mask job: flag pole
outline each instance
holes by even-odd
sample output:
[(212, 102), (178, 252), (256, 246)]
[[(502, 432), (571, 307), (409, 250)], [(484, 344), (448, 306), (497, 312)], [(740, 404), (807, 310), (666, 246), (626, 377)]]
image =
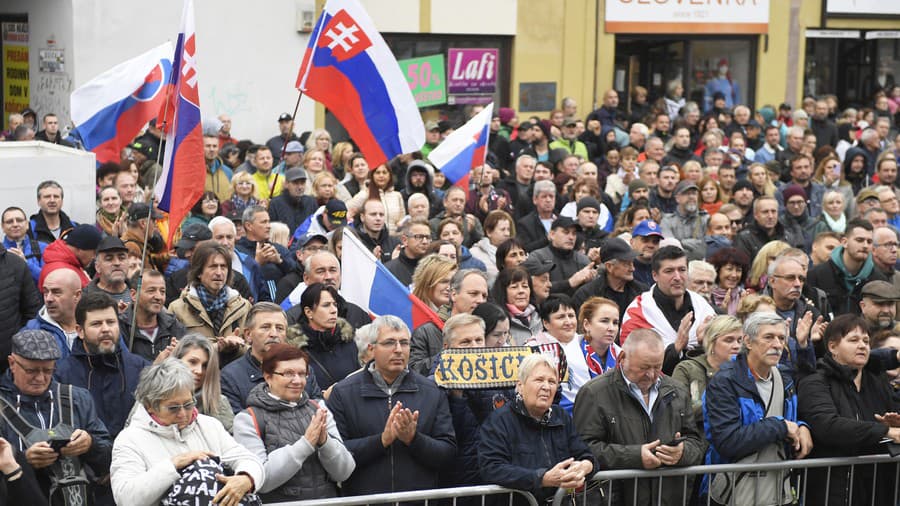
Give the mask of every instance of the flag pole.
[[(150, 224), (152, 220), (152, 216), (155, 198), (155, 186), (158, 182), (161, 168), (160, 161), (162, 154), (161, 150), (166, 130), (168, 111), (169, 110), (168, 103), (171, 90), (171, 86), (166, 86), (166, 95), (164, 103), (163, 119), (160, 138), (158, 143), (156, 164), (154, 178), (154, 192), (151, 196), (148, 207), (147, 222), (145, 228), (144, 236), (138, 280), (135, 288), (135, 297), (132, 304), (132, 309), (131, 324), (128, 339), (128, 345), (129, 351), (133, 349), (133, 342), (136, 329), (136, 316), (142, 285), (142, 278), (144, 271), (147, 253), (147, 247), (149, 239)], [(170, 222), (168, 226), (173, 226)]]
[[(290, 128), (290, 132), (293, 133), (293, 129), (295, 124), (295, 120), (303, 94), (302, 88), (299, 93), (291, 119)], [(278, 172), (276, 170), (274, 182), (269, 188), (268, 200), (271, 200), (275, 188), (276, 188), (279, 176)], [(286, 149), (289, 139), (285, 139), (281, 151), (280, 159), (283, 163), (286, 151)]]

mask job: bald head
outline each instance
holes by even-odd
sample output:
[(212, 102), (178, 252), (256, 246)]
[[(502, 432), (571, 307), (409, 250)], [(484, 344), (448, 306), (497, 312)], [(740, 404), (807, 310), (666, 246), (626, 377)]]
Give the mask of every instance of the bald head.
[(60, 268), (51, 272), (45, 277), (42, 287), (42, 291), (48, 315), (56, 322), (65, 328), (69, 326), (74, 326), (75, 320), (75, 308), (81, 296), (81, 280), (79, 276), (74, 270), (67, 268)]
[(733, 232), (730, 219), (727, 215), (720, 213), (712, 214), (708, 221), (707, 235), (718, 235), (732, 238)]
[(660, 335), (655, 331), (651, 329), (637, 329), (628, 335), (627, 339), (621, 348), (628, 354), (632, 354), (639, 350), (652, 354), (659, 352), (660, 356), (664, 353), (665, 347), (664, 343)]
[(57, 286), (81, 289), (81, 280), (79, 275), (75, 271), (70, 268), (60, 268), (52, 271), (45, 277), (44, 286), (47, 286), (48, 283)]

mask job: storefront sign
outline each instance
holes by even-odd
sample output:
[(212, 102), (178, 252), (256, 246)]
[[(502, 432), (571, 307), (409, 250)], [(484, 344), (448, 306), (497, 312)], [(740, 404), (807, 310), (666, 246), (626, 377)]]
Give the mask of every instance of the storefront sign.
[(3, 112), (3, 129), (8, 128), (8, 118), (11, 113), (20, 112), (29, 106), (29, 80), (28, 23), (16, 23), (10, 22), (2, 24)]
[(889, 0), (826, 0), (825, 10), (827, 15), (843, 15), (848, 16), (852, 15), (859, 16), (884, 15), (900, 15), (900, 2)]
[(46, 48), (39, 50), (39, 68), (40, 72), (53, 73), (65, 73), (65, 50), (60, 48)]
[(807, 29), (805, 33), (806, 38), (831, 38), (835, 39), (839, 38), (844, 39), (859, 39), (861, 31), (855, 30), (842, 30), (820, 29)]
[(460, 49), (450, 48), (448, 52), (448, 93), (452, 95), (466, 94), (471, 95), (491, 95), (495, 93), (498, 74), (499, 49)]
[(609, 33), (696, 33), (719, 34), (756, 34), (767, 33), (768, 29), (770, 0), (733, 0), (725, 2), (700, 0), (606, 0), (605, 19), (605, 30)]
[(866, 33), (865, 38), (866, 40), (881, 39), (896, 39), (900, 38), (900, 31), (870, 31)]
[(408, 59), (398, 61), (418, 107), (437, 105), (446, 103), (447, 99), (445, 87), (446, 83), (444, 68), (444, 58), (442, 54)]

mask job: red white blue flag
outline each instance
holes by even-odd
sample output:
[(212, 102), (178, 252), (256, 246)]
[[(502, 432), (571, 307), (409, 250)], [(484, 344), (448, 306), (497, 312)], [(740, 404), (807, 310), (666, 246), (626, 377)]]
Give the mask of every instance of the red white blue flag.
[(366, 310), (374, 317), (388, 314), (396, 316), (405, 321), (411, 332), (419, 326), (430, 321), (442, 329), (443, 323), (434, 311), (412, 293), (380, 262), (373, 255), (352, 232), (348, 231), (344, 235), (342, 258), (343, 270), (341, 288), (341, 293), (344, 298)]
[(172, 45), (167, 42), (136, 57), (117, 65), (92, 79), (74, 91), (70, 95), (71, 116), (86, 150), (94, 152), (99, 163), (119, 162), (121, 150), (130, 144), (151, 119), (156, 117), (166, 98), (167, 85), (171, 76), (172, 60)]
[(492, 102), (460, 128), (454, 131), (435, 148), (431, 151), (428, 158), (445, 176), (451, 183), (468, 191), (469, 185), (469, 176), (472, 169), (485, 164), (493, 107)]
[(202, 195), (204, 190), (206, 169), (204, 156), (199, 98), (193, 7), (193, 0), (185, 0), (182, 21), (182, 29), (177, 38), (171, 83), (173, 87), (172, 97), (161, 116), (166, 122), (166, 148), (162, 173), (155, 190), (159, 208), (169, 213), (169, 230), (168, 243), (171, 244), (173, 235), (190, 209)]
[(413, 96), (396, 60), (364, 9), (357, 0), (328, 0), (312, 34), (299, 71), (296, 87), (310, 97), (326, 106), (347, 130), (373, 168), (400, 154), (416, 151), (424, 144), (425, 137), (424, 126)]

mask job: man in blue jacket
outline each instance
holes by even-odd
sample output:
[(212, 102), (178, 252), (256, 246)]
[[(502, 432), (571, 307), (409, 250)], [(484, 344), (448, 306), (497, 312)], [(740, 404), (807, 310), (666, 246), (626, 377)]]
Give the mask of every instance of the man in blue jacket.
[(405, 323), (395, 316), (385, 315), (372, 321), (372, 338), (367, 347), (375, 358), (362, 370), (335, 384), (328, 403), (346, 447), (353, 455), (356, 465), (354, 472), (342, 485), (344, 496), (437, 488), (440, 474), (454, 460), (457, 447), (447, 397), (432, 381), (409, 369), (410, 333)]
[[(774, 313), (753, 313), (743, 326), (743, 350), (733, 361), (722, 365), (721, 369), (710, 381), (703, 399), (704, 426), (707, 438), (711, 442), (706, 458), (706, 464), (762, 462), (773, 462), (805, 458), (812, 449), (811, 433), (806, 425), (797, 419), (797, 400), (795, 384), (789, 374), (778, 367), (787, 336), (786, 320)], [(790, 472), (771, 472), (758, 475), (751, 474), (731, 476), (726, 474), (715, 475), (709, 485), (710, 498), (719, 503), (733, 504), (787, 504), (791, 502)], [(737, 481), (732, 488), (731, 479)]]
[(142, 369), (150, 364), (147, 360), (128, 351), (121, 341), (116, 300), (104, 292), (96, 291), (84, 294), (75, 308), (76, 329), (78, 334), (69, 356), (58, 362), (55, 376), (58, 381), (87, 389), (93, 398), (99, 416), (114, 439), (123, 428), (134, 403), (134, 393)]

